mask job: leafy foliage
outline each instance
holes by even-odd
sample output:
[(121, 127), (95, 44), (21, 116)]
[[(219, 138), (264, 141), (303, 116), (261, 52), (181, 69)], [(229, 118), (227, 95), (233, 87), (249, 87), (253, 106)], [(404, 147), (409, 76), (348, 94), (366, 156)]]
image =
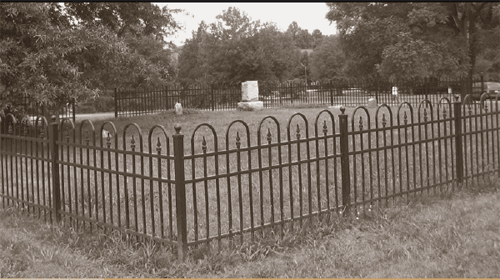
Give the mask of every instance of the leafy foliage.
[(252, 21), (246, 14), (241, 12), (236, 8), (231, 7), (216, 17), (217, 21), (208, 25), (202, 22), (197, 31), (193, 32), (192, 39), (187, 40), (179, 59), (179, 80), (186, 82), (190, 81), (207, 82), (231, 82), (236, 83), (248, 80), (284, 80), (291, 77), (293, 67), (299, 63), (300, 53), (293, 43), (292, 37), (279, 31), (275, 24), (269, 23), (260, 23), (260, 21)]
[(409, 78), (431, 76), (437, 76), (445, 74), (464, 75), (472, 75), (476, 62), (476, 57), (498, 47), (499, 40), (491, 40), (500, 36), (498, 28), (499, 24), (498, 3), (417, 3), (378, 2), (376, 3), (327, 3), (329, 11), (325, 17), (331, 21), (335, 21), (340, 32), (341, 44), (346, 54), (348, 60), (346, 74), (353, 76), (364, 76), (378, 74), (386, 77), (397, 78), (404, 77)]
[(333, 36), (328, 36), (323, 39), (321, 44), (315, 49), (311, 56), (311, 61), (310, 65), (311, 73), (311, 78), (315, 80), (332, 79), (330, 78), (338, 77), (343, 75), (344, 67), (346, 61), (344, 52), (341, 49), (338, 36), (332, 35)]
[(172, 11), (165, 8), (161, 10), (150, 3), (81, 3), (73, 2), (62, 5), (58, 3), (0, 3), (0, 30), (2, 34), (0, 41), (0, 84), (4, 85), (2, 106), (22, 96), (37, 104), (57, 106), (73, 99), (84, 99), (98, 95), (101, 89), (126, 84), (147, 84), (165, 82), (168, 75), (167, 61), (161, 60), (167, 54), (163, 50), (163, 36), (168, 35), (179, 28), (170, 16)]

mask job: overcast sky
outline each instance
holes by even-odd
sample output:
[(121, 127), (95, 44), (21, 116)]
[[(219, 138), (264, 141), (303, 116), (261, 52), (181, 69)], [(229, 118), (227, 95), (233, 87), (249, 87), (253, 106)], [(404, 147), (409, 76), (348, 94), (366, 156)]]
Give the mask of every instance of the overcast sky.
[(329, 10), (324, 2), (308, 3), (212, 3), (154, 3), (161, 7), (166, 5), (171, 9), (185, 9), (190, 15), (179, 14), (175, 15), (175, 19), (185, 28), (177, 33), (176, 38), (169, 38), (166, 40), (172, 40), (176, 45), (180, 45), (184, 43), (185, 39), (191, 38), (191, 32), (197, 29), (199, 23), (203, 20), (208, 24), (216, 21), (216, 16), (220, 14), (229, 7), (237, 7), (240, 11), (244, 11), (253, 20), (259, 20), (262, 22), (275, 22), (282, 31), (285, 31), (292, 22), (295, 20), (302, 29), (308, 29), (309, 33), (312, 33), (314, 29), (319, 29), (323, 35), (330, 35), (336, 32), (335, 24), (330, 25), (329, 21), (325, 19), (325, 15)]

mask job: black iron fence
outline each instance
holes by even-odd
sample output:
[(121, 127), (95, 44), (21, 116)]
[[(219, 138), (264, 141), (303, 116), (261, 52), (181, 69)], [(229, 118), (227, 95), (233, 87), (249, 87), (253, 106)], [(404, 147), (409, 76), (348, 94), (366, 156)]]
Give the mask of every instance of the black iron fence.
[(136, 124), (127, 124), (119, 135), (113, 123), (107, 121), (97, 130), (90, 121), (83, 121), (77, 128), (69, 118), (57, 123), (54, 118), (50, 124), (42, 117), (26, 126), (15, 122), (11, 114), (1, 121), (8, 124), (7, 134), (0, 134), (0, 169), (1, 199), (3, 207), (16, 207), (52, 222), (64, 221), (71, 226), (91, 231), (105, 231), (118, 230), (141, 239), (150, 239), (177, 249), (181, 257), (190, 247), (203, 244), (220, 245), (225, 241), (236, 242), (253, 241), (267, 235), (283, 237), (285, 232), (300, 228), (319, 219), (326, 221), (348, 213), (358, 214), (416, 196), (452, 190), (477, 179), (500, 175), (500, 93), (490, 100), (485, 93), (479, 102), (468, 102), (469, 96), (463, 102), (443, 98), (434, 104), (426, 100), (414, 106), (407, 102), (392, 107), (385, 104), (374, 110), (359, 106), (346, 115), (345, 108), (319, 111), (315, 118), (309, 120), (301, 113), (294, 113), (285, 125), (272, 116), (263, 118), (254, 132), (246, 122), (235, 120), (228, 126), (224, 135), (218, 135), (215, 128), (205, 123), (197, 126), (186, 142), (181, 126), (175, 126), (175, 132), (155, 124), (145, 135)]
[[(402, 80), (389, 82), (377, 79), (338, 79), (305, 83), (306, 82), (285, 82), (259, 81), (259, 98), (265, 108), (274, 108), (287, 106), (314, 104), (335, 106), (337, 105), (353, 107), (361, 105), (366, 105), (371, 98), (376, 99), (379, 104), (398, 104), (402, 102), (408, 102), (414, 105), (425, 99), (434, 103), (445, 97), (451, 98), (452, 94), (471, 94), (476, 100), (484, 91), (484, 81), (483, 76), (475, 76), (472, 80), (453, 78), (429, 79)], [(157, 89), (141, 89), (127, 90), (119, 89), (115, 90), (115, 117), (122, 116), (132, 116), (148, 114), (171, 110), (178, 101), (184, 108), (215, 111), (220, 110), (237, 110), (237, 105), (241, 100), (241, 84), (223, 84), (203, 85), (199, 84), (179, 85), (174, 84)]]

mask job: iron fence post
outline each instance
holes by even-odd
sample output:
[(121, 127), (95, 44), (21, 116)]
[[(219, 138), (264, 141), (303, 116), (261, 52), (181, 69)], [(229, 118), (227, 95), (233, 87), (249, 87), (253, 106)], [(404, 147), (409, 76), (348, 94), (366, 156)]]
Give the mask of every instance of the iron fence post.
[(481, 89), (481, 93), (479, 94), (483, 94), (484, 92), (484, 76), (482, 71), (480, 75)]
[(60, 213), (61, 208), (60, 189), (60, 181), (59, 170), (58, 157), (59, 159), (58, 151), (58, 147), (57, 143), (59, 132), (57, 119), (54, 114), (51, 118), (51, 133), (49, 134), (50, 140), (50, 145), (52, 170), (52, 191), (53, 207), (54, 207), (53, 211), (55, 216), (56, 222), (60, 222), (61, 218)]
[(174, 153), (175, 181), (176, 208), (177, 222), (177, 228), (178, 256), (180, 260), (184, 259), (187, 248), (187, 232), (186, 209), (185, 175), (184, 158), (184, 135), (180, 134), (181, 126), (177, 123), (174, 128), (175, 128), (176, 134), (171, 137), (173, 137)]
[(74, 124), (76, 121), (76, 113), (75, 109), (76, 105), (76, 98), (73, 98), (72, 107), (72, 120)]
[(115, 118), (119, 117), (118, 116), (118, 108), (117, 103), (118, 105), (117, 98), (117, 88), (115, 88), (114, 91), (114, 108)]
[(455, 96), (454, 109), (455, 136), (456, 156), (456, 171), (457, 181), (462, 184), (463, 180), (463, 171), (464, 173), (463, 164), (463, 154), (462, 131), (462, 115), (461, 111), (462, 105), (461, 101), (458, 100), (458, 96)]
[(341, 158), (342, 190), (342, 205), (344, 208), (343, 214), (346, 215), (349, 213), (350, 207), (350, 165), (349, 161), (348, 148), (348, 122), (347, 117), (348, 117), (345, 113), (345, 107), (342, 106), (340, 109), (341, 111), (341, 115), (339, 115), (340, 137), (340, 154)]

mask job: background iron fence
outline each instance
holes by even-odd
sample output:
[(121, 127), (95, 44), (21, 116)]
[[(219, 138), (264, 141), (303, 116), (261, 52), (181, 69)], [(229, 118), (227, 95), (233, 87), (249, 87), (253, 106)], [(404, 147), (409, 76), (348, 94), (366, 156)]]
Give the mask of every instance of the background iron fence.
[[(339, 105), (353, 107), (366, 104), (370, 98), (375, 98), (379, 104), (398, 104), (402, 102), (408, 102), (415, 105), (424, 99), (436, 103), (443, 97), (451, 98), (452, 94), (471, 94), (476, 100), (485, 91), (483, 75), (477, 75), (471, 80), (460, 78), (423, 79), (388, 81), (377, 79), (337, 79), (304, 83), (306, 82), (293, 82), (259, 81), (259, 97), (265, 108), (274, 108), (286, 106), (315, 104), (335, 106)], [(115, 90), (115, 117), (122, 116), (133, 116), (154, 113), (173, 109), (176, 102), (182, 103), (183, 108), (203, 110), (237, 110), (237, 105), (241, 100), (241, 83), (236, 84), (217, 84), (207, 85), (197, 84), (179, 85), (175, 84), (156, 89), (136, 89), (132, 90), (120, 89)], [(394, 87), (397, 87), (397, 95), (394, 95)]]
[(319, 219), (327, 221), (339, 214), (359, 213), (424, 194), (432, 194), (472, 183), (474, 179), (500, 175), (500, 94), (491, 99), (485, 94), (478, 103), (468, 102), (469, 96), (463, 102), (443, 98), (435, 103), (425, 100), (415, 105), (405, 101), (397, 106), (384, 105), (370, 110), (362, 106), (356, 108), (349, 116), (344, 111), (322, 110), (310, 121), (301, 113), (294, 113), (285, 125), (272, 116), (263, 118), (254, 132), (246, 122), (235, 120), (227, 127), (225, 135), (218, 135), (215, 128), (205, 123), (197, 125), (186, 142), (180, 125), (170, 134), (162, 125), (155, 125), (145, 135), (136, 124), (127, 124), (120, 136), (112, 122), (106, 122), (97, 130), (90, 121), (83, 121), (77, 128), (69, 118), (59, 122), (54, 119), (49, 123), (42, 117), (27, 125), (14, 122), (13, 114), (0, 121), (7, 123), (8, 131), (0, 136), (0, 154), (1, 194), (3, 207), (16, 207), (50, 221), (60, 221), (83, 230), (104, 232), (118, 230), (141, 239), (149, 239), (177, 249), (181, 258), (188, 248), (207, 244), (221, 246), (223, 241), (236, 242), (253, 241), (268, 235), (284, 236), (285, 232), (300, 228)]

